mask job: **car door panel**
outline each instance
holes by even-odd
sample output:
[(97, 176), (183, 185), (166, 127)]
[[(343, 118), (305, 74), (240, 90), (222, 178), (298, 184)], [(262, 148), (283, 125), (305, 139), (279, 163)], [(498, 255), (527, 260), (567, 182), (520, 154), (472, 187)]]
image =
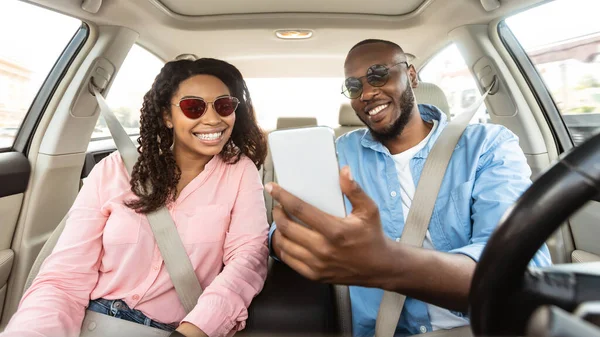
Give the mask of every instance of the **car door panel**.
[(0, 186), (3, 186), (0, 190), (0, 198), (3, 197), (25, 192), (28, 184), (31, 168), (28, 160), (22, 153), (14, 152), (6, 152), (4, 153), (0, 153)]
[(28, 147), (27, 156), (33, 167), (29, 185), (22, 204), (12, 242), (12, 248), (15, 253), (14, 262), (5, 295), (0, 331), (5, 327), (12, 315), (17, 309), (23, 293), (23, 289), (32, 265), (43, 245), (72, 205), (80, 186), (80, 179), (90, 135), (97, 120), (97, 112), (89, 112), (73, 111), (73, 105), (79, 94), (90, 94), (80, 88), (87, 88), (86, 76), (95, 60), (106, 59), (117, 69), (122, 63), (128, 51), (138, 37), (137, 33), (124, 27), (104, 26), (93, 27), (83, 24), (60, 58), (67, 58), (70, 62), (56, 62), (65, 67), (61, 69), (52, 69), (63, 73), (59, 83), (54, 83), (55, 90), (45, 106), (43, 117), (38, 120), (38, 125)]
[(23, 154), (16, 152), (5, 152), (0, 154), (0, 190), (0, 279), (0, 315), (4, 306), (4, 300), (6, 293), (8, 279), (12, 269), (14, 258), (14, 252), (11, 248), (12, 239), (15, 231), (24, 195), (27, 188), (31, 172), (31, 168), (28, 160)]

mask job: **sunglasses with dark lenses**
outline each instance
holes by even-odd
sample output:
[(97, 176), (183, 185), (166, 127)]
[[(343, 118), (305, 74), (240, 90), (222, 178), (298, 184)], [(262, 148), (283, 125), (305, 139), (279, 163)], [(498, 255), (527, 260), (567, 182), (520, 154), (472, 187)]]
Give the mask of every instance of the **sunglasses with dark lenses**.
[(404, 62), (397, 63), (390, 66), (376, 64), (369, 67), (366, 75), (358, 78), (352, 77), (346, 78), (342, 86), (342, 94), (351, 99), (355, 99), (361, 96), (363, 89), (361, 79), (366, 77), (367, 83), (374, 87), (381, 87), (385, 85), (389, 78), (389, 69), (401, 64), (405, 64), (408, 69), (409, 65), (405, 60)]
[(204, 115), (207, 110), (209, 103), (212, 104), (214, 110), (222, 117), (226, 117), (235, 112), (240, 102), (236, 97), (228, 96), (221, 96), (211, 103), (200, 97), (185, 97), (180, 100), (178, 104), (173, 104), (181, 109), (185, 116), (191, 119), (197, 119)]

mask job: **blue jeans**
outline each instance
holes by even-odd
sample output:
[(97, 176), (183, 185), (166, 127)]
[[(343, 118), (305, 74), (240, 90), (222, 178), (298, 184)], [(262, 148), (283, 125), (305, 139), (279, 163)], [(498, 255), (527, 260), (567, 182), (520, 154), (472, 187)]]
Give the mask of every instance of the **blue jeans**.
[(177, 328), (178, 325), (161, 323), (153, 320), (144, 315), (141, 311), (129, 308), (125, 302), (121, 300), (115, 300), (97, 299), (89, 302), (88, 310), (89, 310), (121, 319), (171, 332)]

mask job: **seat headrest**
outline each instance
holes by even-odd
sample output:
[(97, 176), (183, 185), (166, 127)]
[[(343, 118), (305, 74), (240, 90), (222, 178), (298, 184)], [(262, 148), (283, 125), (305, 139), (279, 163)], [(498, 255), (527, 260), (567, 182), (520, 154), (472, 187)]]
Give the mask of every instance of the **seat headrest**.
[(339, 124), (342, 126), (348, 126), (352, 127), (356, 126), (365, 127), (364, 123), (360, 120), (351, 106), (349, 102), (345, 102), (340, 106), (339, 115)]
[(449, 105), (446, 97), (444, 93), (441, 88), (436, 85), (432, 83), (424, 82), (420, 82), (417, 88), (413, 89), (416, 99), (419, 104), (427, 104), (435, 106), (445, 113), (448, 118), (450, 117)]
[[(445, 113), (448, 118), (450, 117), (449, 110), (449, 105), (446, 97), (441, 88), (432, 83), (424, 82), (420, 82), (417, 88), (413, 89), (416, 99), (419, 104), (427, 104), (436, 106), (443, 112)], [(350, 103), (344, 103), (340, 106), (339, 115), (339, 124), (342, 126), (349, 126), (353, 127), (358, 126), (364, 126), (364, 123), (360, 120), (351, 106)]]
[(278, 117), (276, 128), (279, 129), (293, 128), (309, 126), (317, 126), (317, 119), (314, 117)]

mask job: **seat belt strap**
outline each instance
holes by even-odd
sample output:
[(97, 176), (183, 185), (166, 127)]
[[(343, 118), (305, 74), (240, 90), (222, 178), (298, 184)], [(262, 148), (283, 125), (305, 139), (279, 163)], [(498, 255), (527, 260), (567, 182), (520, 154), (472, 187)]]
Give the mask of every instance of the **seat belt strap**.
[[(414, 196), (400, 240), (401, 243), (417, 247), (421, 247), (423, 243), (441, 184), (454, 149), (467, 126), (496, 83), (496, 77), (487, 91), (468, 109), (448, 123), (435, 143), (426, 161), (420, 178)], [(380, 306), (376, 322), (375, 337), (393, 337), (396, 330), (406, 297), (396, 292), (385, 291)]]
[[(175, 224), (166, 207), (162, 206), (159, 210), (146, 214), (165, 265), (181, 302), (187, 313), (194, 309), (202, 292), (202, 288), (181, 240)], [(128, 172), (130, 176), (139, 154), (135, 146), (97, 88), (91, 84), (92, 91), (97, 100), (100, 109)]]

